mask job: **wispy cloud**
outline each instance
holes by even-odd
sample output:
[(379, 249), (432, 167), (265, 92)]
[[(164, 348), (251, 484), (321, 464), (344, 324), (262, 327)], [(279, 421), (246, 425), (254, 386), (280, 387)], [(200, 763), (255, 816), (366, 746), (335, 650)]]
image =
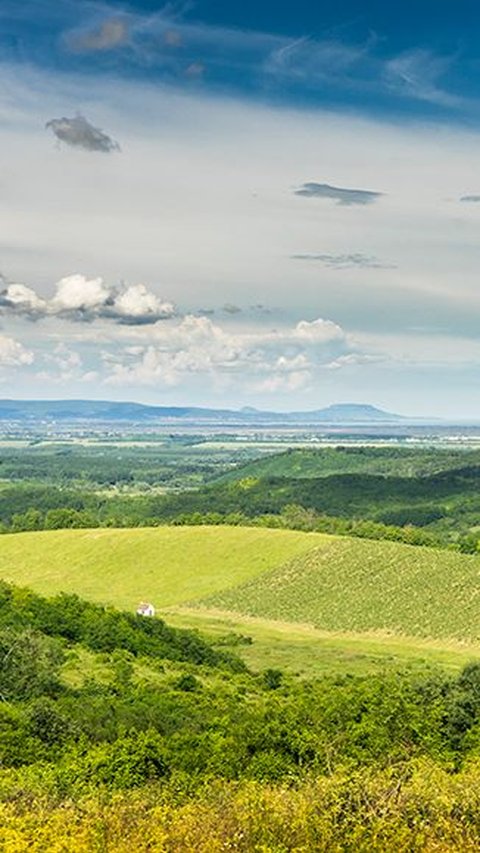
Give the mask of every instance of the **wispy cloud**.
[(376, 201), (385, 194), (375, 191), (337, 187), (325, 183), (307, 182), (294, 191), (296, 195), (309, 198), (325, 198), (335, 200), (338, 204), (346, 206), (355, 205), (367, 205)]
[(125, 46), (128, 42), (130, 34), (130, 22), (126, 16), (122, 17), (113, 16), (105, 19), (98, 24), (81, 31), (74, 31), (67, 34), (65, 38), (65, 42), (68, 48), (75, 52), (101, 52), (108, 51)]
[(63, 117), (58, 119), (52, 119), (46, 123), (46, 128), (51, 130), (58, 140), (65, 143), (70, 146), (84, 149), (84, 150), (107, 153), (120, 150), (119, 144), (102, 130), (94, 126), (83, 115), (78, 115), (72, 118)]
[(438, 56), (430, 51), (418, 49), (405, 52), (389, 60), (385, 63), (383, 75), (387, 86), (398, 95), (428, 102), (445, 107), (459, 107), (464, 100), (450, 93), (440, 85), (440, 81), (452, 64), (453, 57)]
[(395, 265), (385, 263), (381, 261), (374, 256), (370, 256), (360, 253), (333, 254), (323, 253), (299, 253), (291, 255), (292, 259), (297, 260), (314, 261), (319, 262), (330, 268), (337, 269), (349, 269), (353, 268), (370, 269), (394, 269)]
[(132, 71), (150, 81), (155, 78), (184, 85), (198, 78), (206, 80), (205, 85), (250, 93), (281, 94), (283, 99), (294, 99), (298, 94), (325, 104), (356, 104), (361, 108), (397, 109), (399, 99), (409, 99), (449, 110), (467, 103), (451, 89), (454, 83), (461, 86), (461, 78), (446, 74), (461, 64), (463, 57), (458, 54), (438, 55), (431, 51), (417, 48), (395, 55), (388, 48), (390, 42), (382, 35), (368, 35), (365, 31), (357, 38), (347, 36), (349, 27), (329, 29), (314, 35), (308, 32), (294, 38), (271, 31), (237, 28), (201, 22), (201, 5), (190, 3), (167, 3), (153, 12), (136, 4), (112, 3), (99, 0), (25, 0), (21, 3), (5, 0), (0, 5), (0, 18), (10, 37), (2, 42), (4, 60), (43, 62), (47, 67), (63, 68), (74, 72), (102, 70), (126, 77)]
[(272, 77), (286, 80), (291, 79), (304, 80), (309, 86), (317, 84), (322, 79), (340, 78), (350, 74), (354, 68), (364, 59), (368, 51), (367, 47), (350, 45), (335, 41), (321, 41), (311, 38), (306, 37), (293, 40), (287, 40), (279, 46), (271, 50), (266, 59), (263, 68), (264, 72)]

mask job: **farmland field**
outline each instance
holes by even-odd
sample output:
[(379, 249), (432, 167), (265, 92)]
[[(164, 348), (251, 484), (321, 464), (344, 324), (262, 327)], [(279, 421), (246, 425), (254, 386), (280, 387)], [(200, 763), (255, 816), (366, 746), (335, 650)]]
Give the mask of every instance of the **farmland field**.
[(415, 547), (399, 543), (332, 538), (327, 547), (311, 551), (280, 568), (267, 573), (236, 588), (217, 594), (206, 601), (205, 605), (268, 619), (306, 623), (331, 631), (380, 631), (392, 634), (436, 638), (450, 638), (470, 642), (480, 640), (480, 558), (439, 549)]

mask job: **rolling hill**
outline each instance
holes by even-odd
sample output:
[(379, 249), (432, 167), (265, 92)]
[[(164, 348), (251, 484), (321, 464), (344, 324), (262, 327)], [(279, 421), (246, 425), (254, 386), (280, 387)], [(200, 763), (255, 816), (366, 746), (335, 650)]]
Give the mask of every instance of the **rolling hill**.
[(480, 451), (476, 449), (470, 450), (458, 449), (430, 448), (342, 446), (311, 448), (296, 448), (273, 454), (243, 464), (217, 478), (217, 482), (231, 482), (248, 477), (263, 478), (311, 479), (346, 474), (366, 474), (374, 476), (423, 477), (468, 466), (480, 466)]
[(331, 672), (375, 672), (386, 666), (433, 663), (456, 670), (480, 653), (480, 558), (446, 550), (293, 531), (257, 528), (200, 526), (126, 529), (62, 530), (0, 536), (0, 578), (47, 595), (62, 591), (77, 593), (87, 599), (133, 611), (141, 600), (151, 600), (171, 625), (199, 629), (221, 639), (232, 632), (253, 638), (253, 644), (241, 646), (241, 657), (256, 670), (270, 665), (306, 676)]
[(229, 527), (172, 527), (125, 529), (64, 530), (4, 535), (0, 537), (0, 578), (47, 595), (62, 591), (73, 592), (91, 600), (130, 610), (135, 609), (141, 600), (147, 599), (160, 608), (195, 600), (235, 585), (284, 563), (302, 553), (329, 543), (330, 537), (293, 531)]

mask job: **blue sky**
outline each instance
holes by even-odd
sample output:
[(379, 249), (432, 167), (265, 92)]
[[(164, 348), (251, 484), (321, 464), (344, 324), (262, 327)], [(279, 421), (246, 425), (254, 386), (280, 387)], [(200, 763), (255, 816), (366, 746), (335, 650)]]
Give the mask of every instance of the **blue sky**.
[(5, 0), (0, 11), (2, 54), (13, 62), (33, 63), (61, 72), (70, 71), (88, 75), (96, 72), (153, 80), (199, 82), (213, 88), (259, 98), (315, 105), (339, 105), (370, 112), (417, 116), (423, 113), (439, 116), (454, 112), (464, 120), (475, 122), (480, 73), (478, 51), (479, 14), (474, 0), (461, 0), (453, 6), (451, 0), (392, 3), (372, 2), (297, 2), (279, 3), (259, 2), (225, 3), (209, 1), (159, 4), (151, 2), (125, 4), (60, 0), (27, 0), (21, 4)]
[(4, 0), (0, 8), (0, 150), (3, 161), (0, 254), (0, 396), (89, 397), (288, 409), (311, 408), (348, 400), (372, 403), (411, 414), (479, 418), (480, 228), (480, 13), (474, 2), (303, 2), (275, 4), (266, 2), (102, 3), (64, 0), (15, 3)]

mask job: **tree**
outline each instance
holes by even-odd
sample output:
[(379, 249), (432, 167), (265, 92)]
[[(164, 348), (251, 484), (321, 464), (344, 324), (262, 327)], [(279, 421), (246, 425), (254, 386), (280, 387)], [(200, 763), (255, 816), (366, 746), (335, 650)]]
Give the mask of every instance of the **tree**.
[(0, 632), (0, 696), (5, 701), (16, 699), (28, 699), (44, 695), (54, 695), (58, 690), (60, 685), (59, 680), (59, 671), (64, 659), (63, 650), (59, 642), (29, 629), (19, 632), (8, 629)]

